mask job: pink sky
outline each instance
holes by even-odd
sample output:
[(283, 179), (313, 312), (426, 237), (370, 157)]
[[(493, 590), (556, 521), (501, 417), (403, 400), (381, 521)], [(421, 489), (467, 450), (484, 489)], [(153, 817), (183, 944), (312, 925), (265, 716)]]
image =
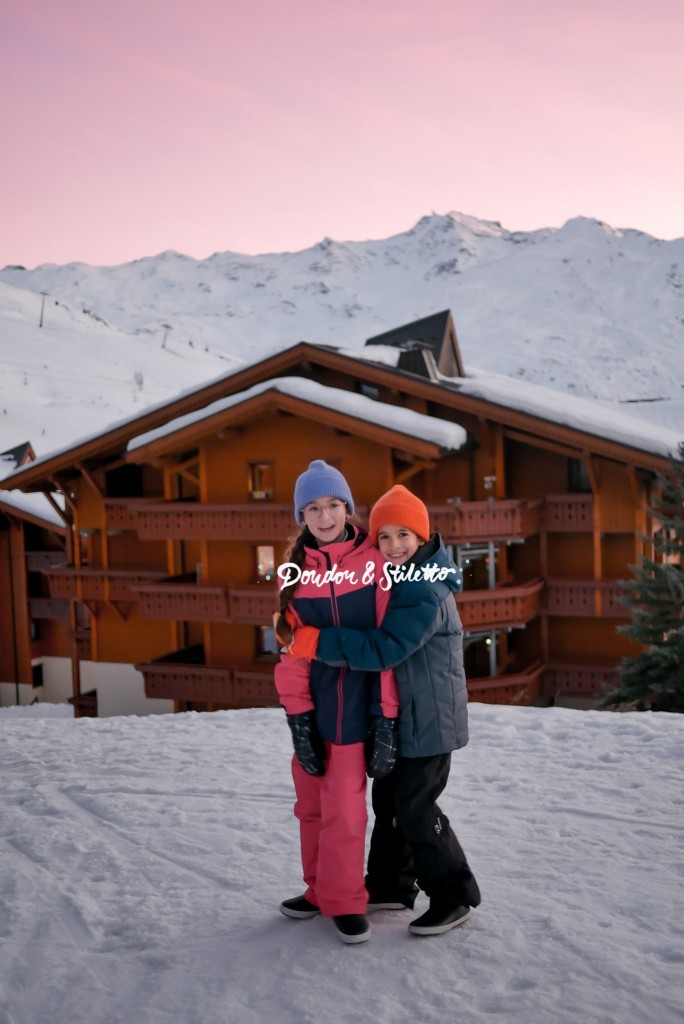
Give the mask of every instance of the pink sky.
[(684, 103), (684, 2), (670, 0), (278, 0), (3, 0), (0, 51), (0, 129), (2, 133), (0, 265), (79, 261), (109, 265), (172, 249), (200, 259), (222, 250), (252, 253), (301, 249), (329, 236), (341, 241), (381, 238), (407, 230), (424, 214), (456, 210), (519, 230), (559, 226), (578, 214), (668, 238), (684, 237)]

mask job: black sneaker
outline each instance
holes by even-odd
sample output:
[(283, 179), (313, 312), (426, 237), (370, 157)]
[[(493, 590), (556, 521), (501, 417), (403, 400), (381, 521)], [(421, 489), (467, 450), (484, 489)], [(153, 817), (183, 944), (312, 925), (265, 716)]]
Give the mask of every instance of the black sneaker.
[(355, 944), (367, 941), (370, 937), (371, 932), (369, 923), (364, 915), (352, 914), (334, 916), (332, 919), (338, 934), (342, 942), (346, 944)]
[(409, 933), (417, 935), (434, 935), (444, 933), (465, 922), (471, 916), (471, 908), (463, 905), (447, 907), (443, 905), (432, 907), (409, 925)]
[(286, 916), (293, 918), (305, 919), (317, 916), (321, 913), (320, 909), (309, 901), (302, 895), (282, 902), (279, 908), (280, 912)]

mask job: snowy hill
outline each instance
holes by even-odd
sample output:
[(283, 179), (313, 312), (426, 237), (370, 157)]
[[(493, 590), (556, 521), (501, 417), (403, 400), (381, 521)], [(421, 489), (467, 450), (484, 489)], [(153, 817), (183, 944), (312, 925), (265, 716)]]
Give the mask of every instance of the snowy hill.
[(294, 921), (278, 914), (278, 902), (302, 891), (288, 728), (280, 709), (73, 720), (65, 707), (41, 706), (0, 710), (0, 822), (0, 1020), (5, 1024), (332, 1024), (359, 1024), (492, 1024), (676, 1024), (684, 1004), (681, 804), (684, 790), (684, 716), (661, 713), (624, 714), (470, 704), (471, 743), (454, 755), (451, 779), (440, 803), (460, 837), (482, 890), (483, 902), (466, 924), (443, 936), (410, 937), (407, 923), (428, 906), (422, 893), (414, 911), (373, 913), (372, 938), (362, 946), (342, 947), (328, 920)]
[(684, 239), (663, 242), (636, 230), (618, 230), (584, 217), (571, 220), (562, 228), (525, 233), (508, 231), (499, 224), (453, 213), (423, 217), (413, 229), (385, 240), (340, 243), (329, 239), (301, 252), (245, 256), (226, 251), (198, 261), (170, 251), (114, 267), (44, 265), (32, 270), (8, 266), (0, 271), (0, 450), (30, 439), (39, 455), (185, 389), (300, 340), (359, 349), (369, 336), (448, 307), (452, 310), (467, 371), (488, 370), (607, 402), (628, 403), (621, 408), (684, 432)]

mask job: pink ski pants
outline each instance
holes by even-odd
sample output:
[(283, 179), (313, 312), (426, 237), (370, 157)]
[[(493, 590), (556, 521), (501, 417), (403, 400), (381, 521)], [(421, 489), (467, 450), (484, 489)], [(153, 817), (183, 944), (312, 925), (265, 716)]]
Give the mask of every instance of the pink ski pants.
[(297, 799), (293, 811), (300, 824), (300, 840), (304, 882), (307, 887), (304, 897), (319, 907), (324, 915), (365, 914), (368, 898), (364, 878), (365, 838), (367, 822), (366, 791), (366, 763), (363, 743), (340, 745), (327, 743), (326, 775), (320, 777), (308, 775), (293, 757), (292, 771)]

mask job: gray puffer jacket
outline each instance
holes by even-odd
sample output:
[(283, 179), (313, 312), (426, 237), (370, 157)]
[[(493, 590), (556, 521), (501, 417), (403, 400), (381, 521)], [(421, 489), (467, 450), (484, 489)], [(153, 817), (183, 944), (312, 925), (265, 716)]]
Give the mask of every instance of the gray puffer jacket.
[(399, 755), (408, 758), (446, 753), (464, 746), (468, 741), (467, 689), (463, 664), (463, 630), (454, 595), (462, 588), (462, 574), (449, 557), (439, 534), (433, 534), (430, 540), (419, 548), (412, 560), (400, 567), (401, 581), (392, 583), (389, 607), (379, 628), (365, 631), (336, 627), (321, 629), (315, 658), (332, 665), (344, 665), (357, 670), (377, 671), (394, 667), (400, 700)]

